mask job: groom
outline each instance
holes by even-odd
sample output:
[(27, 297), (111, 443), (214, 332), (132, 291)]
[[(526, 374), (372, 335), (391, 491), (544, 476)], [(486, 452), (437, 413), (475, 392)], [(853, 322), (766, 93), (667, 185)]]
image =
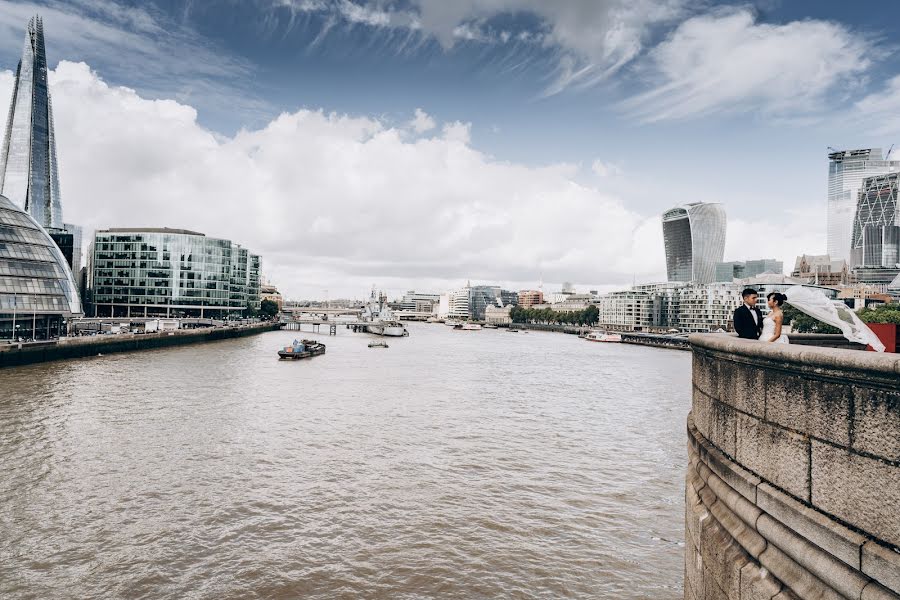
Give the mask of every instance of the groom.
[(743, 304), (735, 310), (733, 318), (734, 328), (740, 338), (758, 340), (761, 334), (763, 326), (763, 319), (761, 311), (756, 306), (758, 295), (757, 291), (751, 288), (747, 288), (742, 291)]

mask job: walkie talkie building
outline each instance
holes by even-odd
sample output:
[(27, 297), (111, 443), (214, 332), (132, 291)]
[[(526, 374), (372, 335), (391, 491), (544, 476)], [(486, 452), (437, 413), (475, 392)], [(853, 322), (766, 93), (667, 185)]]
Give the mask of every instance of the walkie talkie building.
[(666, 211), (662, 216), (663, 233), (666, 256), (668, 282), (691, 282), (703, 284), (715, 282), (716, 276), (716, 264), (723, 261), (727, 222), (725, 210), (720, 203), (690, 203)]
[(47, 63), (42, 20), (33, 16), (27, 27), (22, 57), (17, 68), (5, 137), (0, 154), (0, 193), (31, 215), (42, 227), (64, 230), (60, 193), (52, 111), (47, 75)]

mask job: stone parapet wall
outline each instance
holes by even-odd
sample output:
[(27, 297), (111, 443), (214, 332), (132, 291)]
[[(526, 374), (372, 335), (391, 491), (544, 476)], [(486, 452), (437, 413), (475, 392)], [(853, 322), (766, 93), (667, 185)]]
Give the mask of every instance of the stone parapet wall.
[(900, 599), (900, 357), (848, 350), (767, 344), (714, 335), (698, 335), (693, 337), (693, 404), (688, 426), (690, 464), (686, 482), (685, 599), (739, 598)]

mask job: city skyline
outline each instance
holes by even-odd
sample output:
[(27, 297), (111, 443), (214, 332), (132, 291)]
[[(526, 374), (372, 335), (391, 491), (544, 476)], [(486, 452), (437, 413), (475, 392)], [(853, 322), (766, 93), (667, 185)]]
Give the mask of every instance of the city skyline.
[[(289, 297), (362, 296), (373, 282), (394, 295), (410, 289), (452, 290), (468, 279), (519, 289), (575, 281), (581, 289), (619, 290), (632, 282), (665, 281), (665, 263), (659, 214), (671, 205), (698, 201), (723, 203), (730, 215), (725, 261), (772, 256), (790, 265), (798, 254), (825, 254), (827, 147), (889, 147), (900, 126), (890, 119), (895, 59), (891, 45), (874, 41), (899, 37), (892, 27), (832, 4), (698, 5), (677, 2), (639, 17), (615, 1), (548, 8), (529, 3), (494, 6), (478, 1), (439, 15), (433, 2), (410, 2), (408, 12), (384, 3), (296, 3), (290, 10), (261, 2), (215, 15), (216, 5), (177, 10), (169, 3), (2, 3), (0, 21), (19, 47), (0, 46), (0, 98), (11, 98), (15, 62), (27, 19), (36, 12), (44, 17), (51, 59), (49, 75), (69, 218), (90, 230), (121, 226), (193, 228), (247, 244), (267, 258), (267, 274)], [(723, 56), (765, 55), (786, 37), (794, 51), (794, 62), (761, 61), (739, 86), (714, 64), (675, 64), (676, 50), (724, 44)], [(604, 32), (625, 23), (626, 39), (605, 47), (577, 27), (577, 17)], [(684, 68), (721, 82), (734, 95), (720, 98), (692, 78), (671, 79)], [(812, 81), (802, 74), (824, 55), (833, 59), (823, 81)], [(807, 85), (803, 93), (771, 84), (793, 74)], [(661, 93), (678, 100), (663, 111)], [(401, 19), (416, 13), (419, 26)], [(270, 28), (251, 37), (247, 28)], [(849, 118), (835, 119), (837, 106)]]

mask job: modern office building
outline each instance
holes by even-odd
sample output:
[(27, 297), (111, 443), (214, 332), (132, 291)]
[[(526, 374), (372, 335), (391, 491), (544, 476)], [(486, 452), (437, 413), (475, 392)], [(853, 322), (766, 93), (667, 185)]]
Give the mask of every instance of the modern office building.
[(81, 229), (74, 225), (64, 223), (60, 190), (52, 107), (47, 78), (47, 62), (42, 21), (40, 17), (34, 17), (28, 23), (22, 57), (17, 67), (3, 144), (0, 148), (0, 192), (20, 208), (29, 213), (51, 236), (63, 253), (71, 270), (76, 274), (80, 271), (82, 250)]
[(201, 233), (179, 229), (157, 228), (119, 228), (97, 231), (90, 249), (88, 273), (92, 315), (103, 317), (185, 316), (224, 318), (258, 310), (260, 306), (260, 257), (229, 240), (208, 237)]
[(863, 267), (890, 269), (900, 269), (900, 204), (897, 199), (898, 191), (898, 172), (866, 178), (863, 182), (859, 193), (853, 225), (851, 245), (851, 268)]
[(404, 295), (399, 304), (399, 309), (405, 311), (420, 313), (433, 313), (440, 301), (440, 294), (435, 294), (421, 293), (411, 290)]
[(716, 264), (723, 261), (727, 222), (726, 213), (720, 203), (690, 203), (670, 209), (662, 215), (663, 234), (665, 247), (668, 282), (676, 281), (702, 283), (712, 283), (716, 277)]
[(49, 339), (66, 335), (66, 319), (83, 314), (72, 273), (61, 252), (49, 235), (34, 218), (8, 199), (0, 195), (0, 339)]
[(499, 286), (472, 286), (468, 281), (464, 288), (450, 293), (449, 302), (449, 312), (447, 316), (454, 319), (461, 319), (484, 320), (486, 306), (492, 306), (502, 307), (518, 305), (518, 294), (512, 291), (504, 290)]
[(764, 273), (774, 273), (778, 274), (783, 273), (783, 262), (775, 259), (758, 259), (758, 260), (722, 262), (716, 264), (716, 271), (715, 282), (731, 282), (732, 280), (755, 276)]
[(829, 163), (827, 209), (827, 252), (833, 260), (844, 260), (852, 264), (851, 248), (854, 228), (854, 220), (860, 192), (864, 180), (871, 177), (900, 171), (900, 161), (885, 160), (880, 148), (835, 151), (828, 153)]
[(30, 214), (44, 228), (64, 229), (58, 177), (55, 137), (47, 75), (48, 70), (41, 17), (33, 17), (28, 24), (22, 56), (16, 71), (12, 100), (8, 116), (6, 133), (0, 155), (0, 192), (15, 204)]

